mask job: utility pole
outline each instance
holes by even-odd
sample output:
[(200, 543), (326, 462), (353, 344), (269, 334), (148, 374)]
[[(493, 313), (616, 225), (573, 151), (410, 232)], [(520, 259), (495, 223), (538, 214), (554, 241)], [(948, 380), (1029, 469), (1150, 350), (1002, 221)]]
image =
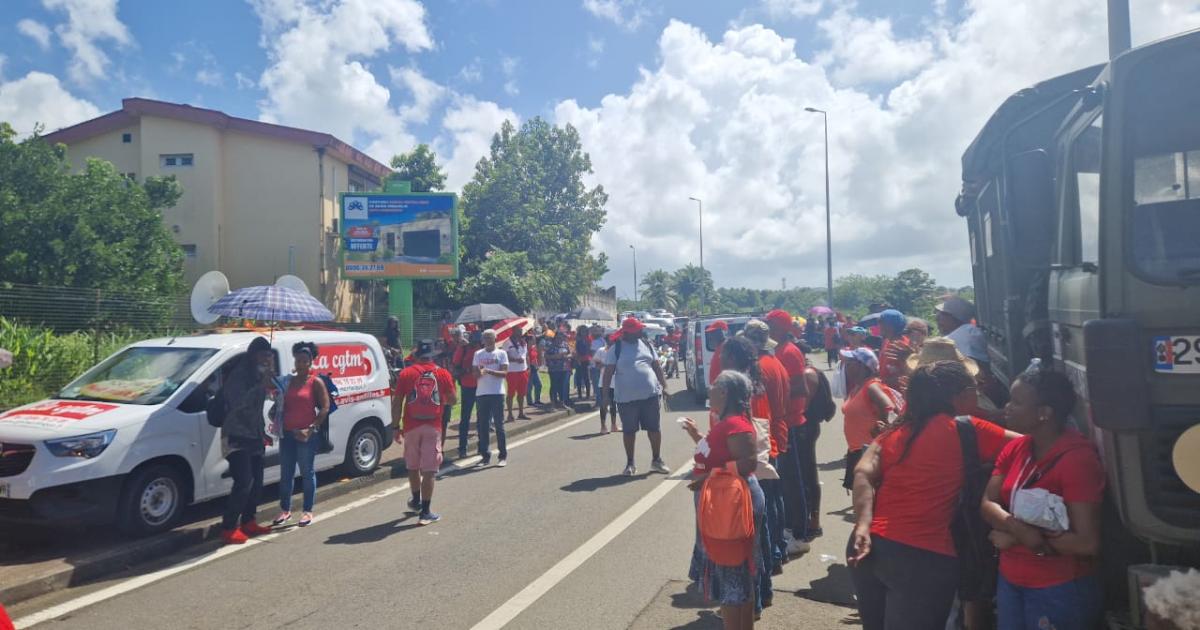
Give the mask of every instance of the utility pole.
[(701, 298), (700, 301), (700, 313), (703, 314), (706, 297), (705, 283), (703, 281), (706, 276), (704, 273), (703, 238), (703, 223), (702, 200), (695, 197), (689, 197), (690, 200), (696, 201), (698, 205), (699, 225), (699, 246), (700, 268), (702, 272)]
[(833, 289), (832, 268), (831, 235), (830, 189), (829, 160), (828, 121), (828, 116), (826, 111), (806, 106), (805, 111), (812, 113), (819, 113), (823, 116), (824, 128), (825, 178), (826, 221), (827, 251), (827, 306), (833, 309)]
[(636, 249), (634, 245), (630, 244), (629, 247), (632, 251), (633, 259), (633, 269), (634, 283), (633, 288), (634, 302), (638, 304), (638, 275), (637, 270)]

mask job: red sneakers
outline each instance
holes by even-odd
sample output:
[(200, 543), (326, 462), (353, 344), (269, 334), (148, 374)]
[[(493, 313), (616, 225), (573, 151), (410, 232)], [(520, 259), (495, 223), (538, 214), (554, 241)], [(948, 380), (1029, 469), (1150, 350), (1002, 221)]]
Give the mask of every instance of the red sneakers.
[(234, 529), (232, 530), (226, 530), (222, 531), (221, 537), (225, 544), (230, 545), (238, 545), (246, 543), (249, 539), (245, 533), (240, 529)]
[(271, 533), (273, 530), (267, 527), (265, 527), (254, 521), (242, 525), (241, 530), (246, 536), (253, 537)]

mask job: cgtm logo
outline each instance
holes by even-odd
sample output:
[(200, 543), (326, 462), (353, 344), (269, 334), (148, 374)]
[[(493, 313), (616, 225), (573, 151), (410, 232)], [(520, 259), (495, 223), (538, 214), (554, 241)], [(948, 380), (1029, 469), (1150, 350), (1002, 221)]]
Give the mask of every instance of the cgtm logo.
[(314, 360), (313, 369), (318, 372), (327, 374), (335, 378), (354, 376), (368, 376), (371, 372), (370, 350), (367, 346), (359, 344), (351, 345), (324, 345), (320, 347), (319, 356)]

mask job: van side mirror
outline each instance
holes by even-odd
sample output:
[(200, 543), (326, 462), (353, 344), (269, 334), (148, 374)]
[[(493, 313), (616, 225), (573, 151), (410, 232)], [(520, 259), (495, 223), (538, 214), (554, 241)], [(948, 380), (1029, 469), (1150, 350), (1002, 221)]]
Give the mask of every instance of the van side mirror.
[(207, 388), (202, 385), (195, 387), (183, 401), (179, 404), (178, 408), (182, 413), (191, 414), (200, 413), (206, 411), (207, 407), (208, 395)]

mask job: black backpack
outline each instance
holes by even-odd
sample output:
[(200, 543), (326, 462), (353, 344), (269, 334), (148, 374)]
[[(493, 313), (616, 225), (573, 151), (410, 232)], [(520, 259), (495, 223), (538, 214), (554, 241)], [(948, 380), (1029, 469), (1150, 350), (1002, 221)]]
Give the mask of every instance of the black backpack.
[(218, 428), (222, 427), (225, 421), (228, 411), (228, 406), (224, 394), (223, 386), (207, 400), (205, 411), (208, 423), (212, 426)]
[(976, 430), (969, 417), (960, 415), (955, 421), (963, 458), (963, 486), (951, 526), (951, 531), (960, 565), (959, 582), (959, 599), (965, 601), (989, 599), (995, 594), (998, 568), (998, 561), (994, 547), (988, 538), (990, 528), (981, 515), (981, 503), (993, 468), (980, 457)]
[(805, 413), (807, 421), (826, 422), (830, 420), (836, 415), (837, 407), (831, 392), (829, 381), (821, 370), (814, 370), (818, 378), (818, 385), (816, 391), (809, 400)]

